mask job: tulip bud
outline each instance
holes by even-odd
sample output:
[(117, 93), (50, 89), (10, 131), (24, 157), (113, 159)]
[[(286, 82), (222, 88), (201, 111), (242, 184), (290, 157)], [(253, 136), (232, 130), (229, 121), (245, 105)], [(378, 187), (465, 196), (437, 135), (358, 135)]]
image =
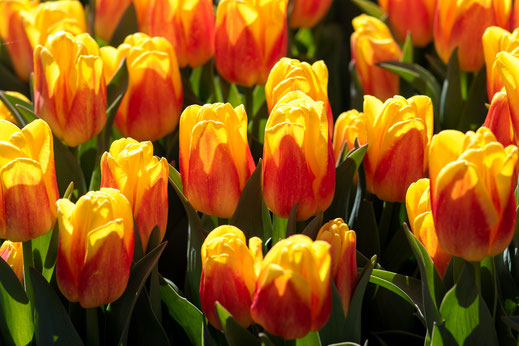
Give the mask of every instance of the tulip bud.
[[(506, 96), (509, 112), (509, 117), (514, 135), (514, 143), (519, 143), (519, 90), (517, 86), (519, 82), (519, 58), (507, 52), (499, 52), (496, 57), (496, 66), (506, 91)], [(500, 139), (507, 137), (506, 132), (507, 121), (505, 121), (499, 125), (503, 130), (497, 131)], [(493, 130), (497, 127), (491, 126)], [(508, 117), (505, 114), (504, 117)]]
[(204, 106), (192, 105), (185, 109), (181, 116), (179, 134), (180, 162), (180, 171), (185, 195), (194, 208), (204, 213), (224, 218), (229, 218), (233, 215), (244, 187), (255, 167), (247, 140), (247, 117), (243, 105), (234, 108), (229, 104), (218, 103)]
[(253, 320), (263, 326), (267, 332), (289, 339), (301, 338), (311, 331), (320, 330), (328, 320), (331, 310), (331, 300), (330, 271), (331, 266), (330, 245), (323, 241), (313, 241), (306, 236), (298, 234), (282, 240), (275, 244), (265, 257), (261, 265), (261, 269), (256, 284), (256, 288), (252, 305), (250, 310)]
[(388, 15), (390, 24), (396, 37), (400, 42), (404, 42), (408, 33), (411, 34), (413, 45), (421, 47), (425, 46), (432, 40), (433, 22), (437, 0), (414, 0), (410, 1), (404, 0), (378, 0), (379, 4)]
[(247, 247), (245, 237), (242, 231), (234, 226), (226, 225), (216, 228), (208, 235), (203, 244), (201, 250), (202, 263), (203, 267), (200, 285), (200, 293), (202, 309), (209, 321), (215, 328), (223, 329), (216, 313), (215, 304), (217, 300), (223, 307), (229, 311), (239, 324), (246, 328), (253, 322), (249, 310), (251, 305), (257, 276), (257, 268), (262, 259), (261, 242), (260, 238), (254, 237), (249, 240), (249, 248)]
[(116, 1), (110, 0), (95, 0), (95, 17), (94, 21), (95, 31), (95, 35), (97, 36), (106, 42), (110, 42), (111, 39), (124, 14), (128, 9), (129, 6), (132, 2), (132, 0), (120, 0)]
[(316, 239), (325, 241), (331, 245), (330, 251), (331, 257), (331, 274), (336, 285), (341, 298), (342, 305), (345, 316), (347, 316), (350, 304), (357, 282), (356, 242), (356, 233), (352, 230), (350, 230), (348, 226), (340, 217), (330, 221), (321, 227)]
[(493, 96), (502, 89), (504, 85), (499, 73), (497, 65), (496, 56), (499, 52), (504, 51), (519, 56), (519, 29), (511, 33), (504, 29), (494, 26), (486, 29), (482, 38), (487, 76), (487, 85), (488, 99), (492, 100)]
[(286, 55), (287, 45), (287, 25), (286, 20), (288, 0), (267, 0), (263, 1), (247, 0), (221, 0), (218, 5), (216, 16), (215, 47), (215, 60), (217, 69), (220, 75), (228, 81), (250, 87), (255, 84), (265, 84), (270, 70), (279, 59)]
[(399, 89), (399, 79), (398, 75), (377, 66), (378, 62), (401, 60), (402, 52), (400, 48), (393, 38), (387, 26), (381, 21), (375, 18), (363, 14), (353, 19), (352, 23), (355, 30), (351, 37), (351, 46), (352, 58), (355, 63), (355, 67), (359, 75), (363, 90), (365, 95), (372, 95), (383, 100), (391, 97), (398, 93)]
[(297, 220), (306, 220), (311, 216), (327, 209), (331, 203), (334, 195), (335, 183), (335, 165), (328, 127), (326, 112), (322, 102), (315, 102), (308, 96), (300, 91), (295, 91), (287, 94), (276, 104), (269, 117), (266, 125), (263, 158), (263, 194), (266, 205), (277, 215), (286, 218), (294, 205), (298, 204), (296, 215)]
[(368, 190), (382, 200), (393, 202), (403, 202), (409, 185), (426, 175), (428, 162), (427, 158), (428, 148), (433, 132), (433, 108), (431, 99), (426, 96), (416, 96), (406, 99), (398, 95), (384, 103), (371, 96), (365, 96), (364, 103), (364, 113), (366, 117), (367, 141), (368, 147), (364, 161), (364, 165), (366, 176), (366, 186)]
[(0, 247), (0, 256), (12, 269), (22, 284), (23, 286), (23, 251), (21, 242), (12, 242), (7, 240), (2, 243)]
[(35, 113), (44, 120), (48, 122), (55, 135), (70, 146), (76, 146), (86, 142), (100, 133), (106, 122), (106, 88), (103, 73), (103, 63), (99, 55), (99, 48), (96, 42), (87, 34), (82, 34), (75, 37), (68, 33), (61, 31), (50, 36), (45, 46), (37, 46), (34, 53), (34, 101)]
[(150, 8), (150, 19), (148, 31), (151, 36), (161, 36), (167, 39), (173, 46), (180, 67), (184, 67), (188, 65), (191, 67), (197, 67), (203, 65), (213, 56), (214, 52), (215, 20), (212, 0), (197, 0), (193, 1), (181, 0), (155, 0), (154, 4)]
[(266, 99), (269, 112), (271, 111), (279, 100), (289, 92), (299, 90), (306, 94), (316, 101), (322, 101), (325, 105), (327, 113), (328, 123), (331, 135), (333, 131), (333, 116), (327, 92), (328, 86), (328, 70), (325, 64), (322, 60), (318, 61), (311, 65), (305, 62), (301, 62), (297, 59), (283, 58), (275, 64), (270, 73), (265, 88)]
[(436, 269), (442, 278), (443, 277), (450, 261), (451, 256), (440, 247), (434, 224), (431, 208), (430, 191), (430, 186), (429, 179), (423, 178), (410, 185), (406, 195), (406, 205), (410, 226), (414, 234), (417, 238), (424, 246), (432, 259)]
[(449, 254), (463, 258), (468, 261), (479, 261), (488, 256), (495, 256), (504, 250), (511, 242), (514, 232), (516, 216), (516, 205), (514, 192), (517, 181), (517, 170), (518, 150), (516, 146), (511, 145), (505, 148), (495, 138), (491, 131), (486, 127), (482, 127), (475, 133), (470, 131), (465, 134), (454, 130), (443, 131), (433, 137), (429, 150), (429, 166), (432, 212), (440, 246)]
[(496, 137), (496, 138), (503, 146), (507, 146), (511, 144), (515, 144), (514, 133), (512, 126), (508, 97), (505, 90), (503, 90), (495, 94), (492, 100), (484, 125), (490, 129)]
[(48, 125), (43, 120), (35, 120), (21, 130), (13, 124), (4, 120), (0, 120), (0, 172), (0, 238), (18, 242), (23, 242), (40, 236), (47, 233), (53, 226), (56, 219), (56, 210), (55, 203), (58, 198), (58, 190), (56, 180), (54, 162), (53, 140), (52, 133)]
[(484, 60), (484, 56), (482, 46), (482, 37), (487, 27), (498, 26), (508, 30), (510, 25), (511, 0), (473, 0), (471, 1), (438, 1), (438, 4), (434, 21), (434, 40), (437, 53), (444, 63), (448, 63), (450, 57), (456, 47), (458, 48), (458, 58), (461, 70), (473, 72), (477, 71), (483, 66)]
[(325, 16), (329, 9), (332, 3), (332, 0), (295, 0), (290, 18), (290, 24), (291, 28), (298, 28), (303, 27), (310, 28), (314, 26)]
[(105, 152), (101, 159), (101, 187), (110, 187), (120, 190), (130, 203), (142, 243), (142, 247), (145, 252), (153, 227), (158, 226), (160, 230), (161, 240), (164, 236), (166, 231), (168, 212), (168, 182), (169, 166), (166, 159), (153, 156), (153, 146), (151, 142), (138, 142), (130, 138), (126, 138), (113, 141), (109, 152)]
[[(18, 126), (18, 124), (16, 120), (7, 107), (0, 100), (0, 119), (6, 120)], [(30, 101), (27, 97), (20, 93), (12, 91), (6, 91), (5, 94), (19, 99), (23, 101), (30, 102)]]
[(337, 119), (335, 126), (333, 140), (333, 146), (335, 161), (337, 162), (340, 158), (341, 151), (343, 146), (346, 145), (345, 150), (347, 152), (351, 151), (354, 147), (356, 138), (361, 146), (367, 143), (366, 118), (364, 114), (355, 110), (351, 110), (341, 114)]
[(107, 82), (112, 78), (121, 62), (125, 57), (129, 75), (128, 89), (118, 109), (114, 124), (124, 136), (133, 138), (139, 141), (149, 140), (154, 141), (174, 131), (178, 123), (183, 100), (183, 92), (181, 79), (176, 58), (171, 45), (166, 39), (159, 37), (151, 38), (141, 32), (127, 37), (117, 49), (110, 47), (102, 47), (101, 52), (102, 59), (109, 68), (105, 77)]
[(119, 298), (125, 290), (129, 277), (134, 248), (133, 218), (130, 203), (117, 189), (104, 188), (99, 191), (92, 191), (79, 198), (76, 205), (67, 199), (61, 199), (57, 202), (58, 210), (59, 232), (60, 237), (56, 269), (58, 286), (65, 297), (72, 302), (79, 302), (82, 307), (91, 308), (112, 302)]

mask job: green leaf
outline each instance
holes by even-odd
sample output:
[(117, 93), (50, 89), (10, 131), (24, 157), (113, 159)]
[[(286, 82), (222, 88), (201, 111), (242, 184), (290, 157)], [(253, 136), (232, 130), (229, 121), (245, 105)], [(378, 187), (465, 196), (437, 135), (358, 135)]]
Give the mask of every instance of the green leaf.
[(48, 232), (44, 235), (32, 240), (33, 258), (34, 264), (37, 269), (42, 272), (42, 274), (49, 283), (53, 275), (56, 262), (59, 242), (59, 227), (58, 222), (56, 222), (53, 229)]
[(297, 228), (296, 214), (298, 206), (297, 202), (292, 208), (288, 218), (287, 221), (286, 229), (286, 233), (285, 237), (288, 237), (292, 235), (296, 234)]
[(324, 215), (323, 212), (321, 212), (311, 220), (305, 228), (302, 233), (303, 234), (309, 237), (314, 240), (315, 240), (316, 237), (323, 223), (323, 219)]
[(116, 47), (122, 43), (127, 36), (134, 33), (139, 32), (139, 28), (138, 23), (136, 10), (134, 5), (132, 1), (124, 13), (119, 23), (114, 32), (110, 41), (110, 45)]
[[(233, 108), (234, 108), (245, 103), (242, 95), (239, 91), (236, 85), (234, 83), (230, 85), (229, 96), (228, 94), (227, 102), (231, 104)], [(248, 115), (251, 116), (253, 115)]]
[(348, 332), (346, 328), (347, 323), (346, 318), (342, 305), (340, 294), (334, 282), (332, 280), (331, 284), (332, 298), (332, 304), (331, 313), (328, 321), (323, 328), (319, 331), (320, 339), (325, 346), (332, 343), (339, 342), (348, 338)]
[(504, 316), (502, 317), (503, 323), (504, 321), (506, 325), (517, 332), (519, 332), (519, 316)]
[(236, 209), (230, 221), (230, 224), (240, 228), (244, 233), (247, 239), (256, 236), (262, 238), (263, 232), (262, 205), (263, 201), (262, 186), (262, 162), (261, 158), (254, 171), (246, 183), (242, 192)]
[[(439, 120), (441, 125), (440, 129), (455, 129), (459, 123), (463, 108), (463, 98), (462, 96), (460, 71), (458, 59), (457, 47), (453, 52), (449, 60), (446, 79), (444, 81), (439, 104)], [(435, 129), (437, 129), (436, 124), (435, 125)]]
[(23, 83), (20, 79), (3, 64), (0, 63), (0, 90), (15, 91), (28, 95), (31, 94), (27, 84)]
[(407, 36), (402, 48), (402, 62), (409, 63), (413, 63), (414, 53), (412, 36), (410, 32), (408, 32)]
[(0, 343), (7, 345), (29, 345), (33, 339), (34, 328), (31, 308), (29, 300), (26, 295), (24, 289), (16, 275), (8, 264), (0, 256), (0, 317)]
[(34, 112), (33, 113), (32, 107), (26, 107), (25, 105), (21, 104), (16, 104), (16, 107), (22, 117), (25, 119), (26, 123), (29, 123), (39, 118)]
[(126, 289), (120, 298), (114, 302), (110, 304), (110, 310), (107, 317), (107, 329), (111, 331), (108, 335), (110, 339), (110, 344), (127, 344), (128, 331), (132, 314), (135, 304), (144, 284), (157, 262), (167, 243), (166, 241), (145, 256), (131, 268), (130, 275)]
[(238, 323), (226, 309), (218, 302), (216, 302), (215, 307), (217, 315), (221, 324), (227, 341), (230, 346), (235, 346), (248, 345), (252, 346), (256, 345), (260, 346), (260, 341)]
[(16, 104), (17, 104), (21, 103), (16, 100), (22, 101), (17, 98), (9, 95), (4, 92), (5, 91), (0, 91), (0, 100), (9, 111), (11, 114), (16, 120), (20, 126), (20, 127), (24, 127), (28, 122), (20, 113), (18, 109), (16, 108)]
[(162, 302), (166, 305), (169, 315), (181, 326), (188, 336), (192, 344), (196, 346), (203, 346), (203, 331), (204, 321), (203, 316), (200, 310), (186, 299), (180, 295), (177, 288), (171, 281), (164, 279), (165, 281), (160, 287), (160, 294)]
[(318, 333), (316, 332), (309, 332), (305, 337), (301, 338), (295, 340), (295, 345), (298, 346), (319, 346), (321, 345), (321, 341)]
[(72, 180), (77, 188), (79, 196), (83, 195), (87, 192), (86, 183), (81, 168), (76, 158), (68, 148), (64, 145), (61, 142), (58, 138), (54, 137), (53, 141), (54, 145), (54, 156), (56, 175), (58, 185), (58, 189), (61, 195), (63, 194)]
[(376, 18), (381, 19), (385, 16), (383, 10), (373, 2), (366, 0), (352, 0), (353, 3), (357, 6), (365, 13)]
[(35, 324), (36, 340), (36, 344), (41, 345), (83, 345), (82, 341), (74, 327), (68, 315), (59, 298), (56, 294), (54, 290), (38, 271), (31, 267), (30, 270), (30, 279), (32, 283), (34, 291)]
[(355, 61), (351, 60), (348, 66), (349, 74), (351, 76), (350, 83), (350, 89), (349, 87), (350, 95), (350, 108), (352, 109), (363, 110), (363, 96), (364, 94), (360, 78), (355, 65)]
[(288, 219), (280, 217), (275, 214), (273, 214), (273, 218), (272, 239), (272, 245), (276, 244), (279, 240), (286, 238), (287, 230)]
[(351, 228), (355, 230), (357, 235), (357, 250), (366, 255), (374, 255), (372, 254), (380, 255), (381, 252), (380, 245), (379, 235), (375, 212), (371, 201), (363, 197), (362, 198), (362, 193), (357, 193), (356, 200), (356, 206), (352, 212), (350, 220), (348, 224)]
[(459, 123), (456, 129), (465, 132), (469, 130), (474, 130), (474, 131), (484, 123), (488, 110), (485, 105), (485, 100), (487, 99), (486, 80), (486, 75), (484, 67), (477, 73), (470, 86), (468, 94)]
[(128, 88), (129, 78), (129, 74), (126, 62), (126, 57), (121, 62), (116, 72), (107, 85), (106, 89), (107, 93), (107, 111), (114, 113), (116, 113), (118, 107)]

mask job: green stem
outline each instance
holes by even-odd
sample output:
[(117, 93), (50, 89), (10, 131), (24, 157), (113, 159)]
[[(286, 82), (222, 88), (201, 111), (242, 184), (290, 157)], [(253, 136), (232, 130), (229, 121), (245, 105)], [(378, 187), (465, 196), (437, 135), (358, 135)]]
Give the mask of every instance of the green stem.
[(22, 249), (23, 247), (23, 263), (24, 261), (23, 272), (24, 286), (28, 297), (31, 303), (31, 307), (34, 311), (34, 293), (31, 280), (30, 279), (30, 272), (29, 268), (34, 265), (33, 261), (32, 248), (32, 239), (27, 241), (23, 242)]
[(286, 237), (286, 235), (288, 220), (287, 218), (283, 218), (273, 214), (273, 226), (272, 243), (273, 246), (276, 243), (281, 239), (287, 238)]
[(481, 282), (481, 264), (478, 260), (478, 262), (470, 262), (474, 269), (474, 274), (476, 286), (477, 286), (480, 293), (481, 293), (482, 289)]
[(87, 341), (86, 345), (93, 346), (99, 346), (100, 342), (99, 341), (99, 334), (98, 313), (97, 308), (90, 308), (86, 310), (86, 324), (87, 336), (86, 334)]

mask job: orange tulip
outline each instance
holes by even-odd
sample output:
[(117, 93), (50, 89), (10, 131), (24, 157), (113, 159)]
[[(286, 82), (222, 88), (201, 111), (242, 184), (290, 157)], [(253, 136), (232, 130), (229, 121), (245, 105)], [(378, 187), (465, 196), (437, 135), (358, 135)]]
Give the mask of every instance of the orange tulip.
[(375, 65), (379, 62), (401, 60), (402, 52), (400, 48), (393, 38), (387, 26), (381, 21), (375, 18), (363, 14), (353, 19), (352, 23), (355, 30), (351, 37), (351, 48), (352, 58), (355, 63), (356, 69), (359, 75), (363, 90), (365, 95), (372, 95), (383, 100), (391, 97), (398, 93), (399, 89), (399, 76)]
[(97, 36), (106, 42), (110, 42), (113, 35), (123, 16), (132, 2), (132, 0), (120, 0), (116, 1), (110, 0), (95, 0), (95, 17), (94, 21), (95, 31), (95, 35)]
[(204, 106), (192, 105), (185, 109), (181, 116), (179, 134), (180, 162), (180, 171), (185, 195), (194, 208), (207, 214), (228, 218), (233, 215), (239, 200), (242, 191), (255, 166), (247, 141), (247, 117), (243, 104), (234, 109), (230, 104), (218, 103)]
[(517, 163), (519, 154), (516, 146), (511, 145), (505, 148), (495, 138), (491, 131), (486, 127), (482, 127), (475, 133), (470, 131), (465, 134), (454, 130), (443, 131), (433, 137), (429, 150), (429, 167), (432, 211), (439, 244), (449, 254), (463, 258), (468, 261), (479, 261), (488, 256), (494, 256), (502, 252), (510, 243), (514, 234), (516, 215), (516, 205), (514, 192), (517, 181)]
[(169, 40), (175, 51), (178, 61), (180, 67), (190, 66), (195, 67), (203, 65), (213, 56), (214, 52), (215, 20), (212, 0), (156, 0), (151, 7), (150, 5), (149, 26), (148, 31), (151, 36), (162, 36)]
[(248, 249), (243, 232), (234, 226), (225, 225), (216, 228), (208, 235), (203, 244), (201, 250), (202, 263), (203, 267), (200, 285), (200, 294), (202, 309), (209, 321), (215, 328), (223, 329), (216, 314), (215, 304), (217, 301), (230, 312), (239, 324), (246, 328), (252, 323), (250, 310), (259, 266), (263, 257), (261, 248), (262, 242), (257, 236), (250, 239)]
[(121, 191), (130, 203), (142, 243), (142, 247), (145, 252), (149, 238), (154, 227), (158, 225), (162, 240), (166, 231), (168, 212), (168, 182), (169, 166), (166, 159), (153, 156), (153, 146), (151, 142), (138, 142), (130, 138), (123, 138), (113, 142), (109, 152), (105, 152), (101, 159), (101, 187), (111, 187)]
[(216, 16), (215, 49), (215, 56), (216, 66), (219, 74), (229, 82), (249, 86), (256, 84), (265, 84), (270, 70), (279, 59), (286, 55), (287, 45), (287, 27), (286, 20), (288, 0), (221, 0), (218, 5)]
[(311, 216), (327, 209), (331, 203), (334, 195), (335, 181), (335, 165), (328, 127), (326, 112), (322, 102), (315, 102), (308, 96), (300, 91), (292, 91), (280, 99), (272, 111), (266, 124), (263, 159), (263, 195), (267, 206), (275, 214), (284, 218), (288, 217), (293, 206), (298, 204), (296, 215), (297, 220), (306, 220)]
[(315, 240), (322, 240), (328, 242), (331, 246), (330, 250), (331, 256), (331, 274), (336, 285), (341, 298), (342, 305), (345, 316), (347, 316), (350, 304), (357, 282), (356, 242), (356, 233), (352, 230), (350, 230), (348, 226), (340, 217), (329, 222), (322, 226)]
[[(519, 57), (518, 57), (507, 52), (499, 52), (496, 57), (496, 66), (506, 91), (508, 107), (510, 116), (507, 118), (510, 119), (514, 135), (514, 143), (519, 143), (519, 91), (517, 87), (519, 80)], [(506, 130), (507, 122), (505, 121), (499, 125), (503, 128), (499, 132), (506, 136)], [(504, 138), (500, 133), (499, 138)], [(492, 126), (493, 130), (497, 127)]]
[(23, 286), (23, 251), (21, 242), (12, 242), (7, 240), (2, 243), (0, 247), (0, 257), (11, 267)]
[(341, 114), (337, 119), (334, 130), (333, 142), (334, 156), (337, 163), (343, 146), (346, 144), (345, 152), (349, 152), (354, 148), (355, 140), (356, 138), (361, 146), (367, 143), (366, 118), (364, 114), (355, 110), (351, 110)]
[(495, 94), (492, 100), (484, 125), (490, 129), (496, 137), (496, 138), (503, 146), (507, 146), (511, 144), (516, 144), (514, 137), (514, 132), (512, 126), (508, 97), (504, 90)]
[(55, 203), (58, 198), (58, 190), (55, 176), (53, 142), (52, 132), (47, 124), (41, 120), (35, 120), (21, 130), (13, 124), (4, 120), (0, 120), (0, 172), (0, 238), (18, 242), (23, 242), (40, 236), (47, 233), (53, 226), (56, 219), (56, 210)]
[(295, 28), (305, 27), (310, 28), (314, 26), (325, 16), (329, 9), (332, 3), (332, 0), (295, 0), (290, 18), (290, 27)]
[(439, 274), (443, 277), (450, 261), (451, 256), (440, 247), (434, 224), (431, 208), (430, 191), (430, 184), (429, 179), (423, 178), (410, 185), (406, 195), (406, 206), (411, 228), (414, 234), (424, 246), (431, 257), (436, 268)]
[(159, 37), (152, 38), (142, 33), (127, 36), (123, 43), (116, 50), (112, 47), (103, 47), (100, 53), (107, 68), (105, 77), (107, 82), (112, 78), (121, 62), (126, 56), (126, 63), (129, 74), (129, 82), (128, 89), (118, 109), (114, 124), (124, 136), (133, 138), (139, 141), (149, 140), (154, 141), (174, 131), (177, 126), (183, 102), (183, 92), (180, 74), (176, 58), (171, 45), (166, 39)]
[(253, 320), (263, 326), (267, 332), (280, 336), (286, 339), (294, 339), (304, 337), (308, 332), (320, 330), (328, 320), (331, 310), (331, 289), (330, 282), (331, 268), (330, 245), (323, 241), (313, 241), (306, 236), (298, 234), (282, 240), (275, 244), (265, 257), (261, 265), (261, 269), (256, 284), (253, 302), (250, 310)]
[(61, 199), (57, 202), (58, 210), (59, 232), (60, 236), (56, 269), (58, 287), (65, 297), (72, 302), (79, 302), (82, 307), (91, 308), (112, 302), (119, 298), (125, 290), (128, 281), (134, 249), (133, 219), (130, 203), (117, 189), (104, 188), (99, 191), (91, 191), (78, 199), (76, 205), (67, 199)]
[(437, 53), (444, 62), (448, 63), (450, 57), (455, 48), (458, 47), (458, 57), (461, 69), (465, 71), (477, 71), (483, 66), (484, 60), (484, 56), (482, 46), (482, 37), (487, 27), (498, 26), (508, 30), (510, 25), (511, 0), (473, 0), (471, 1), (438, 1), (436, 13), (434, 21), (434, 40)]

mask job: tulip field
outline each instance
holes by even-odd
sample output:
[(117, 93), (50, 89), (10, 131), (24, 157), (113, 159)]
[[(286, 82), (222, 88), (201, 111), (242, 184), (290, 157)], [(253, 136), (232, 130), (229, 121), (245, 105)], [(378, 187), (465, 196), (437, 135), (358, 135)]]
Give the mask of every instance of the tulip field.
[(0, 0), (0, 345), (229, 345), (233, 346), (386, 345), (519, 345), (519, 184), (519, 0)]

